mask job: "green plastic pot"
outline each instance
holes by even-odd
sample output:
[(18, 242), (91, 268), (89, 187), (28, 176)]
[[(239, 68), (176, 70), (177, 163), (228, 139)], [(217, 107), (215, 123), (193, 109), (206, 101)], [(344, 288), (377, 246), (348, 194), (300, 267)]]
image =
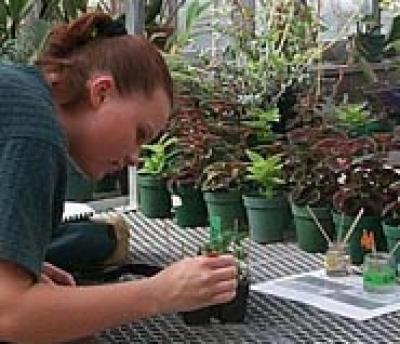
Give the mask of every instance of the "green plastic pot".
[(212, 226), (217, 224), (221, 231), (224, 232), (236, 230), (235, 226), (238, 226), (238, 230), (243, 231), (248, 230), (245, 211), (242, 201), (242, 196), (240, 192), (236, 190), (226, 192), (204, 192), (203, 195), (207, 208), (209, 221)]
[[(373, 216), (362, 216), (348, 242), (351, 260), (353, 264), (362, 264), (365, 253), (361, 245), (361, 239), (364, 228), (368, 231), (373, 231), (378, 251), (386, 251), (386, 244), (379, 217)], [(333, 212), (332, 216), (338, 238), (342, 241), (354, 220), (356, 216), (349, 216), (345, 215), (342, 221), (342, 215), (336, 212)]]
[[(382, 222), (382, 226), (384, 234), (386, 238), (387, 248), (389, 252), (391, 251), (400, 239), (400, 226), (398, 225), (391, 225), (384, 222)], [(393, 255), (395, 259), (396, 267), (396, 271), (398, 270), (397, 267), (400, 263), (400, 249), (397, 249), (394, 253)]]
[(265, 197), (260, 197), (244, 196), (243, 198), (249, 223), (250, 236), (252, 240), (258, 243), (270, 243), (282, 241), (284, 232), (287, 228), (288, 224), (288, 217), (290, 219), (288, 203), (285, 197), (281, 196), (270, 199), (266, 199)]
[(166, 181), (158, 176), (148, 175), (139, 174), (137, 180), (139, 201), (139, 210), (146, 216), (150, 218), (163, 218), (170, 217), (171, 207), (171, 199), (170, 194), (167, 189)]
[(179, 206), (174, 207), (175, 213), (175, 219), (177, 224), (181, 227), (199, 227), (206, 226), (208, 222), (207, 219), (207, 209), (203, 197), (202, 193), (200, 189), (196, 188), (191, 184), (187, 185), (182, 185), (175, 187), (172, 191), (172, 196), (178, 197), (179, 201)]
[[(298, 206), (293, 203), (291, 204), (298, 244), (301, 249), (309, 253), (326, 252), (329, 245), (313, 220), (305, 207)], [(332, 237), (333, 229), (331, 214), (331, 210), (328, 208), (311, 208), (317, 218), (327, 233)]]

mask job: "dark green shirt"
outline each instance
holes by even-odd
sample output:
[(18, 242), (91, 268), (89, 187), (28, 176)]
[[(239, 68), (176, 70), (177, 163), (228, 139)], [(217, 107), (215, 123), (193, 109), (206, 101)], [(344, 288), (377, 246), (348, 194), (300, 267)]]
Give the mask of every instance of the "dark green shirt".
[(57, 227), (61, 220), (66, 184), (66, 171), (67, 157), (66, 140), (57, 119), (57, 115), (51, 97), (50, 90), (36, 67), (5, 65), (0, 64), (0, 258), (14, 263), (24, 268), (35, 276), (39, 276), (46, 249), (52, 234), (52, 229)]

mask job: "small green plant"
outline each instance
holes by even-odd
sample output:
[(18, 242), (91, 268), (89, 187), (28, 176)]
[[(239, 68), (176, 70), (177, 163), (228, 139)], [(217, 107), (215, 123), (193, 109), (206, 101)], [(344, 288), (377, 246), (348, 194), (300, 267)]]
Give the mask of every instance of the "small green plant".
[(156, 143), (148, 145), (143, 145), (143, 149), (147, 152), (146, 156), (142, 158), (143, 165), (139, 172), (141, 174), (145, 174), (160, 175), (166, 172), (172, 159), (178, 154), (176, 147), (177, 139), (174, 137), (169, 137), (164, 133)]
[(337, 118), (340, 124), (344, 126), (349, 128), (353, 128), (359, 126), (372, 122), (370, 115), (370, 111), (366, 109), (366, 104), (346, 104), (337, 108), (336, 112)]
[(272, 122), (278, 122), (280, 118), (279, 109), (275, 107), (266, 110), (261, 108), (256, 108), (251, 109), (251, 117), (247, 124), (250, 128), (252, 128), (257, 138), (260, 143), (269, 143), (274, 141), (276, 135), (272, 132), (271, 127)]
[(247, 253), (243, 245), (246, 234), (242, 233), (232, 232), (226, 232), (222, 233), (219, 231), (215, 232), (214, 230), (214, 235), (210, 235), (209, 241), (205, 244), (201, 253), (202, 254), (208, 256), (217, 256), (221, 254), (229, 254), (233, 255), (236, 259), (238, 271), (238, 276), (240, 280), (246, 279), (248, 274)]
[(261, 157), (261, 155), (253, 151), (247, 150), (246, 153), (250, 160), (250, 164), (247, 168), (247, 179), (255, 182), (258, 186), (258, 190), (260, 194), (268, 198), (272, 198), (274, 196), (281, 186), (285, 184), (283, 177), (283, 165), (280, 153), (272, 156), (268, 158)]

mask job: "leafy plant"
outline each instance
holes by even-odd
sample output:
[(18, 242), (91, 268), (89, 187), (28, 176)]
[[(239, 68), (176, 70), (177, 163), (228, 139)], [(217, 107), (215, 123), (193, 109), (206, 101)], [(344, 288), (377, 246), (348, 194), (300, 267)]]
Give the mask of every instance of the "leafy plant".
[(24, 18), (25, 20), (32, 9), (35, 1), (31, 0), (12, 0), (8, 1), (2, 0), (0, 3), (0, 42), (2, 43), (7, 40), (16, 38), (21, 25), (23, 24)]
[(180, 31), (176, 31), (168, 40), (166, 46), (167, 51), (171, 54), (175, 54), (179, 52), (190, 43), (193, 38), (202, 32), (202, 30), (198, 28), (200, 19), (203, 17), (206, 11), (210, 6), (212, 2), (208, 1), (192, 0), (189, 4), (185, 12), (183, 20), (184, 24), (184, 29)]
[(315, 154), (309, 149), (295, 151), (297, 152), (290, 156), (289, 169), (290, 173), (289, 182), (291, 186), (291, 198), (294, 203), (301, 206), (308, 205), (314, 207), (322, 207), (331, 206), (333, 193), (337, 190), (338, 174), (335, 170), (331, 169), (324, 159), (320, 156)]
[(259, 193), (267, 198), (272, 198), (281, 186), (285, 184), (283, 177), (283, 165), (281, 161), (281, 155), (274, 155), (268, 158), (264, 158), (258, 153), (247, 150), (247, 155), (250, 160), (250, 164), (247, 168), (247, 178), (248, 180), (256, 182), (259, 188)]
[(0, 60), (19, 63), (31, 63), (36, 59), (41, 50), (42, 50), (50, 30), (50, 25), (47, 21), (39, 19), (32, 23), (31, 25), (22, 27), (19, 32), (18, 37), (14, 39), (9, 39), (4, 42), (0, 48)]
[(259, 143), (269, 143), (274, 141), (276, 137), (271, 128), (271, 123), (278, 122), (280, 117), (278, 108), (273, 108), (265, 110), (259, 108), (255, 108), (249, 111), (251, 115), (249, 119), (245, 121), (245, 125), (249, 126), (253, 131), (256, 136)]
[(29, 63), (34, 60), (43, 47), (52, 24), (62, 21), (67, 22), (76, 17), (81, 13), (86, 11), (88, 0), (42, 0), (38, 19), (31, 18), (33, 7), (37, 2), (34, 0), (12, 0), (8, 1), (0, 0), (0, 60), (5, 61), (21, 63)]
[(234, 256), (237, 260), (238, 274), (239, 279), (243, 280), (247, 278), (248, 273), (247, 254), (244, 248), (244, 239), (246, 238), (246, 234), (233, 232), (226, 232), (222, 233), (222, 235), (219, 231), (216, 235), (210, 235), (209, 241), (205, 244), (203, 248), (201, 253), (208, 256), (213, 256), (223, 254), (230, 254)]
[(168, 132), (172, 135), (177, 138), (177, 143), (180, 153), (175, 156), (170, 170), (168, 176), (170, 184), (180, 185), (181, 184), (192, 184), (199, 187), (202, 174), (204, 169), (211, 161), (213, 151), (212, 148), (215, 144), (218, 138), (210, 133), (209, 128), (199, 108), (187, 108), (177, 109), (175, 113), (170, 118), (168, 126)]
[[(214, 60), (214, 65), (220, 75), (221, 82), (229, 84), (231, 89), (238, 94), (242, 103), (253, 110), (257, 108), (264, 110), (276, 106), (281, 96), (285, 93), (287, 89), (295, 84), (300, 84), (308, 78), (306, 70), (320, 55), (322, 48), (316, 44), (315, 36), (319, 25), (317, 19), (308, 6), (293, 0), (274, 0), (260, 2), (256, 12), (252, 11), (240, 1), (235, 1), (232, 6), (236, 17), (226, 26), (224, 14), (227, 10), (222, 9), (221, 22), (217, 23), (216, 28), (222, 37), (231, 42), (219, 57)], [(242, 25), (255, 20), (257, 27), (256, 31), (252, 25)], [(229, 8), (229, 2), (225, 2), (225, 8)]]
[(327, 128), (300, 128), (295, 130), (295, 133), (289, 132), (292, 144), (288, 154), (289, 160), (287, 170), (291, 171), (289, 179), (292, 190), (291, 194), (294, 202), (303, 205), (309, 204), (315, 206), (332, 205), (333, 196), (341, 186), (339, 181), (343, 181), (347, 175), (352, 176), (354, 172), (354, 164), (367, 156), (375, 156), (377, 151), (378, 144), (371, 137), (362, 137), (350, 139), (345, 135), (339, 131), (331, 130)]
[(202, 191), (226, 191), (234, 189), (240, 189), (243, 184), (245, 177), (245, 163), (238, 161), (234, 161), (232, 162), (217, 162), (213, 163), (206, 168), (203, 173)]
[(183, 95), (187, 94), (191, 96), (198, 97), (202, 99), (208, 99), (211, 92), (211, 84), (208, 76), (203, 66), (201, 60), (189, 60), (177, 53), (166, 53), (164, 56), (168, 65), (172, 78), (174, 81), (174, 88), (176, 95)]
[(384, 164), (385, 159), (383, 155), (371, 154), (354, 160), (348, 168), (343, 173), (343, 184), (334, 195), (333, 200), (333, 204), (336, 210), (347, 215), (355, 216), (362, 207), (364, 210), (364, 214), (368, 216), (380, 216), (385, 206), (396, 198), (396, 192), (392, 189), (392, 185), (399, 179), (399, 174), (392, 168)]
[(370, 113), (366, 108), (366, 104), (346, 104), (337, 108), (336, 112), (339, 123), (344, 126), (350, 129), (360, 126), (364, 125), (373, 121)]
[(63, 22), (67, 23), (76, 18), (82, 13), (86, 13), (88, 5), (89, 0), (41, 0), (41, 8), (39, 17), (46, 20), (50, 22)]
[(142, 158), (143, 166), (138, 172), (141, 174), (145, 174), (160, 175), (166, 173), (170, 163), (175, 155), (179, 153), (174, 149), (177, 141), (177, 139), (173, 137), (169, 137), (165, 133), (156, 143), (148, 145), (143, 145), (143, 149), (149, 153), (146, 156)]

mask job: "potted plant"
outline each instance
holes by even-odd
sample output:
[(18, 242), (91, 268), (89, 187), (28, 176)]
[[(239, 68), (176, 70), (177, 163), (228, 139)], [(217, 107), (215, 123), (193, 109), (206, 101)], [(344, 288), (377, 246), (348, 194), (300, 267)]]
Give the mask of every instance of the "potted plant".
[(369, 135), (371, 133), (372, 125), (375, 121), (371, 116), (371, 112), (366, 109), (366, 104), (345, 104), (336, 108), (336, 114), (339, 127), (343, 127), (348, 133), (351, 136)]
[(171, 204), (170, 194), (167, 189), (165, 175), (168, 169), (169, 164), (176, 152), (175, 148), (176, 138), (172, 138), (165, 134), (163, 134), (156, 143), (142, 146), (145, 155), (142, 159), (142, 166), (138, 172), (138, 196), (139, 210), (149, 218), (160, 218), (170, 216)]
[(333, 236), (333, 227), (331, 215), (332, 203), (332, 196), (337, 189), (338, 182), (337, 159), (332, 148), (332, 144), (342, 137), (334, 131), (331, 131), (324, 128), (300, 128), (288, 133), (291, 143), (288, 155), (288, 163), (290, 192), (291, 209), (293, 214), (298, 244), (301, 249), (307, 252), (325, 252), (328, 247), (326, 240), (318, 229), (308, 209), (309, 206), (317, 218), (326, 230), (329, 236)]
[(211, 306), (188, 312), (182, 312), (184, 322), (189, 325), (203, 325), (209, 323), (211, 318), (217, 319), (222, 323), (238, 323), (244, 320), (247, 308), (247, 302), (249, 291), (249, 282), (247, 260), (247, 255), (243, 246), (243, 242), (244, 236), (237, 233), (223, 233), (215, 229), (211, 234), (209, 240), (200, 251), (200, 254), (208, 256), (214, 256), (222, 254), (231, 254), (237, 259), (238, 279), (238, 284), (235, 298), (230, 302), (223, 304)]
[(250, 162), (247, 168), (247, 179), (251, 184), (251, 194), (243, 196), (249, 222), (250, 235), (253, 240), (259, 243), (269, 243), (283, 240), (283, 233), (288, 225), (289, 213), (287, 199), (282, 191), (282, 187), (285, 183), (283, 176), (283, 169), (282, 156), (277, 154), (266, 158), (259, 154), (248, 150), (247, 152)]
[(388, 118), (387, 114), (379, 114), (379, 109), (374, 109), (374, 117), (368, 108), (366, 103), (361, 104), (343, 104), (335, 108), (337, 125), (345, 130), (349, 136), (354, 137), (362, 136), (363, 135), (370, 136), (376, 133), (386, 133), (392, 131), (393, 127), (392, 123)]
[(242, 201), (242, 194), (241, 190), (245, 176), (245, 164), (240, 161), (230, 161), (228, 162), (215, 162), (206, 167), (203, 173), (202, 191), (207, 207), (211, 228), (218, 228), (224, 231), (233, 231), (236, 226), (243, 231), (247, 228), (247, 224), (245, 210)]
[(209, 163), (212, 155), (212, 144), (215, 140), (215, 137), (209, 133), (208, 127), (202, 115), (201, 111), (190, 111), (187, 108), (176, 111), (170, 120), (168, 130), (177, 140), (177, 146), (180, 153), (175, 155), (168, 176), (168, 187), (172, 195), (176, 221), (179, 226), (184, 227), (190, 227), (205, 226), (207, 223), (207, 211), (200, 186), (202, 173), (205, 168)]
[(358, 212), (362, 209), (364, 215), (359, 222), (349, 241), (350, 255), (353, 263), (360, 264), (363, 262), (364, 251), (361, 243), (364, 232), (373, 233), (377, 249), (381, 251), (386, 250), (386, 243), (383, 234), (380, 217), (385, 206), (394, 199), (393, 191), (390, 186), (398, 179), (398, 174), (391, 168), (385, 165), (385, 160), (382, 155), (372, 154), (355, 159), (343, 172), (343, 183), (333, 197), (333, 203), (335, 211), (333, 217), (337, 231), (339, 237), (343, 238)]
[(304, 251), (313, 253), (318, 252), (325, 252), (328, 247), (325, 239), (317, 228), (315, 223), (307, 209), (307, 206), (311, 208), (316, 217), (326, 230), (330, 236), (333, 236), (333, 226), (331, 218), (331, 198), (333, 193), (336, 189), (337, 177), (335, 171), (331, 170), (324, 161), (316, 160), (310, 157), (294, 168), (292, 176), (292, 181), (296, 183), (292, 188), (290, 195), (292, 213), (293, 213), (297, 239), (299, 247)]

